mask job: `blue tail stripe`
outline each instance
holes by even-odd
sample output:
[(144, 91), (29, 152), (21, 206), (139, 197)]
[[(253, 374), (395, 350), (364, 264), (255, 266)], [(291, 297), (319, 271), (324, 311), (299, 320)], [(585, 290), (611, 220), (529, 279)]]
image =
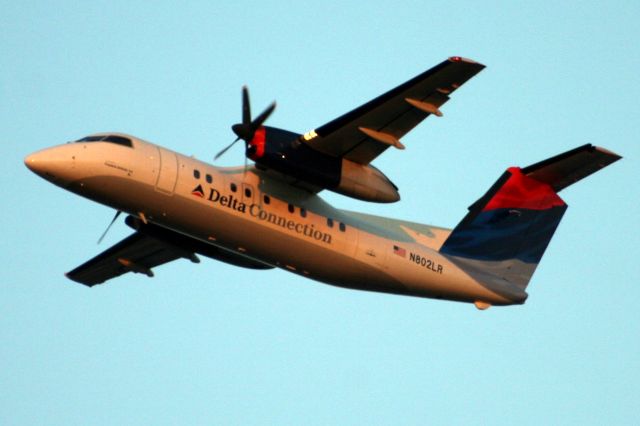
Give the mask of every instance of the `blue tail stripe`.
[(495, 261), (517, 259), (527, 263), (538, 263), (554, 233), (567, 207), (563, 205), (544, 210), (514, 209), (498, 209), (476, 213), (471, 221), (463, 221), (454, 230), (439, 252), (449, 255), (480, 260)]

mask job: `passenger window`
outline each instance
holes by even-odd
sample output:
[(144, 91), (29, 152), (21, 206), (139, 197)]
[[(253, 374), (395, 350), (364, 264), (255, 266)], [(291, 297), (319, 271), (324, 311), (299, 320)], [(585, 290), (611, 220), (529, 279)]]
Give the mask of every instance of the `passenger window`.
[(270, 197), (268, 195), (264, 195), (263, 197), (264, 203), (268, 205), (269, 203), (270, 205)]
[(327, 223), (328, 227), (332, 228), (334, 224), (334, 222), (332, 218), (327, 218)]
[(339, 227), (340, 231), (344, 232), (346, 231), (346, 227), (344, 223), (340, 222)]
[(199, 179), (200, 179), (200, 171), (196, 169), (194, 169), (193, 174), (194, 178)]
[(206, 174), (206, 182), (210, 184), (211, 184), (213, 180), (211, 175), (210, 174)]
[(231, 183), (230, 186), (231, 191), (235, 193), (237, 190), (237, 185), (235, 183)]
[(290, 213), (294, 213), (295, 209), (295, 208), (292, 204), (288, 204), (288, 210)]
[(247, 188), (246, 187), (244, 191), (245, 197), (250, 198), (251, 196), (251, 189)]
[(306, 209), (304, 208), (300, 208), (300, 213), (301, 217), (306, 217), (307, 215)]

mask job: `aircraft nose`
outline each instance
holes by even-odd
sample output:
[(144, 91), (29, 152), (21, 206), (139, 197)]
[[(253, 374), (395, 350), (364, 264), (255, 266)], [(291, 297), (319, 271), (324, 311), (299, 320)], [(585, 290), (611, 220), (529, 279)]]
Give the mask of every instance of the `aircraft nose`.
[(26, 167), (36, 174), (56, 184), (66, 184), (72, 177), (72, 173), (74, 168), (75, 158), (73, 154), (68, 151), (65, 147), (61, 146), (38, 151), (27, 156), (24, 160)]
[(25, 157), (24, 162), (27, 168), (28, 168), (33, 172), (39, 174), (43, 172), (43, 166), (44, 162), (42, 160), (42, 155), (38, 152), (29, 155)]

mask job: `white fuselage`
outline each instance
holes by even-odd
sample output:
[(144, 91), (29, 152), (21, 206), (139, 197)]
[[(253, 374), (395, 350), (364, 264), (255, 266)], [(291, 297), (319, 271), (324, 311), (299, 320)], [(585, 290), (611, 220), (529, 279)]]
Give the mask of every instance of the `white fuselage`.
[(33, 171), (56, 184), (78, 194), (169, 229), (201, 240), (237, 254), (325, 283), (349, 288), (496, 305), (511, 304), (515, 302), (489, 290), (457, 267), (438, 251), (450, 230), (343, 211), (332, 207), (315, 194), (294, 186), (282, 177), (250, 167), (245, 173), (244, 168), (219, 168), (136, 138), (132, 138), (133, 148), (106, 142), (75, 142), (47, 149), (31, 155), (24, 161)]

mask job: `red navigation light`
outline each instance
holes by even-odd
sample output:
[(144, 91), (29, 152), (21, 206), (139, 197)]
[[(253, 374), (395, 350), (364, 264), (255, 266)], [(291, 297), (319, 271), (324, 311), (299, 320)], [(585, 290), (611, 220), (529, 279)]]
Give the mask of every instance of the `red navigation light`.
[(450, 58), (451, 61), (455, 62), (459, 62), (463, 59), (459, 56), (454, 56)]

